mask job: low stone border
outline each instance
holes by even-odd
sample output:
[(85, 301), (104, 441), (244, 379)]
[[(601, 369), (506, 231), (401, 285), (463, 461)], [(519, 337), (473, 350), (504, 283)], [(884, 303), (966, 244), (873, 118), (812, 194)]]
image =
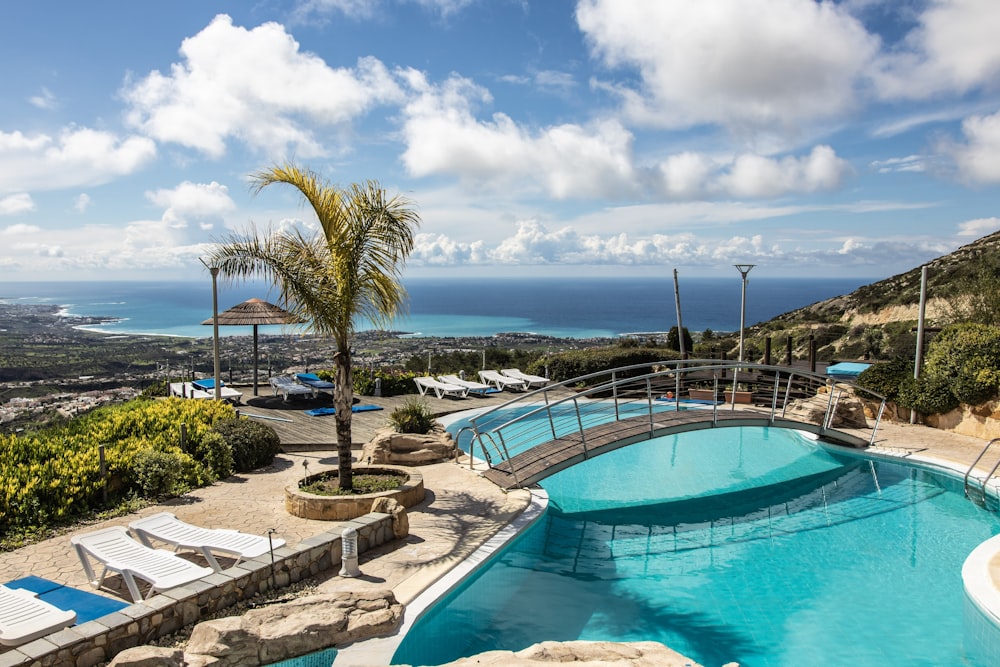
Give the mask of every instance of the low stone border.
[(342, 553), (341, 534), (346, 528), (354, 528), (358, 534), (358, 552), (362, 553), (394, 539), (391, 516), (383, 513), (368, 513), (351, 521), (343, 522), (292, 547), (285, 546), (275, 549), (273, 568), (270, 554), (246, 560), (219, 573), (214, 573), (183, 587), (174, 588), (95, 620), (65, 629), (0, 654), (0, 667), (18, 667), (59, 665), (90, 667), (108, 661), (120, 651), (163, 637), (233, 604), (273, 588), (281, 588), (339, 567)]
[(376, 498), (392, 498), (405, 508), (412, 507), (422, 502), (426, 496), (422, 475), (406, 467), (389, 465), (367, 466), (353, 466), (355, 475), (378, 470), (387, 470), (407, 475), (407, 480), (397, 489), (389, 491), (347, 496), (323, 496), (303, 492), (296, 484), (285, 488), (285, 503), (286, 511), (295, 516), (312, 520), (335, 521), (345, 521), (367, 514)]

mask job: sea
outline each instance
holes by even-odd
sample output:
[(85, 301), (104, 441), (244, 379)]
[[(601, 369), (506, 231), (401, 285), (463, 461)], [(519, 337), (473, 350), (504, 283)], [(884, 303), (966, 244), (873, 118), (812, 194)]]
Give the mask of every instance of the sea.
[[(693, 332), (731, 332), (740, 329), (742, 281), (735, 272), (732, 278), (679, 278), (676, 292), (672, 276), (657, 278), (530, 278), (504, 277), (418, 278), (403, 281), (408, 293), (407, 312), (394, 321), (388, 329), (416, 337), (477, 337), (509, 332), (524, 332), (563, 338), (617, 337), (623, 334), (667, 331), (678, 323), (678, 297), (682, 324)], [(156, 335), (201, 338), (212, 336), (212, 327), (201, 323), (213, 317), (211, 280), (200, 282), (0, 282), (0, 303), (54, 305), (70, 325), (81, 318), (102, 318), (76, 326), (113, 335)], [(745, 322), (747, 326), (828, 298), (849, 293), (874, 279), (856, 278), (749, 278), (746, 287)], [(254, 297), (278, 304), (277, 293), (264, 284), (220, 285), (217, 294), (219, 312)], [(302, 327), (260, 326), (259, 335), (296, 335), (304, 333)], [(220, 336), (252, 334), (250, 326), (221, 326)], [(373, 329), (370, 322), (358, 321), (356, 330)]]

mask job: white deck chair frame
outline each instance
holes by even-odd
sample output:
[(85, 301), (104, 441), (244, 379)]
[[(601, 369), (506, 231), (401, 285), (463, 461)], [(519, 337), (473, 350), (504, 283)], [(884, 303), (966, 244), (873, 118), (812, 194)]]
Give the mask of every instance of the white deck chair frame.
[(450, 395), (461, 398), (466, 397), (469, 391), (466, 387), (442, 382), (430, 376), (414, 377), (414, 380), (421, 396), (426, 395), (428, 390), (433, 390), (437, 398), (441, 399), (446, 396)]
[(480, 379), (485, 383), (490, 384), (499, 390), (503, 390), (507, 387), (517, 390), (523, 391), (527, 390), (527, 382), (502, 374), (495, 370), (480, 370), (479, 375)]
[[(214, 390), (208, 391), (194, 387), (189, 381), (182, 383), (170, 383), (170, 392), (171, 396), (196, 399), (214, 399)], [(232, 402), (240, 403), (242, 399), (242, 393), (238, 390), (228, 387), (220, 387), (220, 399)]]
[(444, 383), (460, 386), (466, 388), (468, 393), (474, 393), (483, 394), (488, 390), (492, 389), (491, 385), (478, 382), (464, 380), (457, 376), (458, 375), (444, 375), (438, 376), (438, 380)]
[(35, 593), (27, 590), (0, 585), (0, 644), (7, 646), (17, 646), (47, 635), (69, 626), (75, 622), (77, 615), (75, 611), (65, 611), (37, 598)]
[(129, 529), (146, 547), (153, 548), (152, 539), (168, 543), (174, 547), (175, 552), (181, 549), (193, 550), (201, 554), (216, 572), (223, 571), (213, 551), (235, 559), (234, 565), (245, 558), (253, 558), (270, 552), (270, 548), (279, 548), (285, 544), (285, 540), (274, 537), (270, 538), (228, 529), (209, 529), (185, 523), (169, 512), (161, 512), (129, 523)]
[(501, 369), (501, 373), (516, 379), (523, 380), (526, 384), (528, 388), (537, 387), (545, 387), (551, 380), (541, 376), (524, 373), (519, 369), (515, 368), (509, 368), (507, 369)]
[[(118, 572), (125, 582), (133, 601), (140, 602), (143, 598), (136, 579), (141, 579), (151, 584), (146, 598), (151, 597), (154, 593), (190, 583), (214, 572), (211, 568), (199, 566), (166, 550), (152, 549), (131, 538), (124, 527), (116, 526), (89, 533), (73, 536), (71, 540), (90, 583), (97, 588), (102, 587), (107, 571)], [(98, 578), (90, 562), (91, 558), (103, 565), (103, 570)]]
[(317, 396), (317, 390), (300, 383), (292, 378), (284, 376), (276, 376), (271, 378), (269, 382), (274, 396), (282, 395), (284, 401), (289, 401), (290, 396), (297, 395), (309, 395), (314, 398)]

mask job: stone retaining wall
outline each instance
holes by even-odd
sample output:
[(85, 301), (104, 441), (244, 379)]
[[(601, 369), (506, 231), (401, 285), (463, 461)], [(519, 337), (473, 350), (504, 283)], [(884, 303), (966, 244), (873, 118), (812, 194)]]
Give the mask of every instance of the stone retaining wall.
[(219, 573), (214, 573), (188, 585), (169, 590), (101, 618), (68, 628), (0, 654), (0, 667), (46, 667), (57, 665), (88, 667), (108, 661), (118, 652), (173, 633), (219, 610), (273, 588), (281, 588), (339, 567), (341, 562), (341, 533), (347, 528), (357, 529), (359, 554), (393, 539), (392, 516), (380, 513), (370, 513), (350, 521), (343, 522), (292, 547), (284, 546), (274, 550), (273, 569), (270, 554), (244, 561)]

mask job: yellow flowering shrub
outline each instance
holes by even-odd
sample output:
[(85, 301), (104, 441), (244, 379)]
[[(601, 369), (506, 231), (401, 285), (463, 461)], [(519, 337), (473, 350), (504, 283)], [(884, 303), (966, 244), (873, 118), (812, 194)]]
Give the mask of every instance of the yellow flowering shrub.
[[(172, 398), (158, 401), (137, 401), (98, 410), (59, 427), (20, 435), (0, 435), (0, 538), (12, 530), (38, 528), (80, 515), (101, 506), (105, 481), (101, 476), (100, 449), (103, 444), (109, 502), (113, 503), (129, 494), (139, 491), (134, 463), (139, 452), (151, 449), (174, 454), (183, 462), (183, 486), (194, 487), (214, 481), (215, 472), (194, 457), (215, 421), (236, 417), (232, 405), (214, 401), (197, 401)], [(185, 446), (181, 444), (181, 424), (186, 428)]]

